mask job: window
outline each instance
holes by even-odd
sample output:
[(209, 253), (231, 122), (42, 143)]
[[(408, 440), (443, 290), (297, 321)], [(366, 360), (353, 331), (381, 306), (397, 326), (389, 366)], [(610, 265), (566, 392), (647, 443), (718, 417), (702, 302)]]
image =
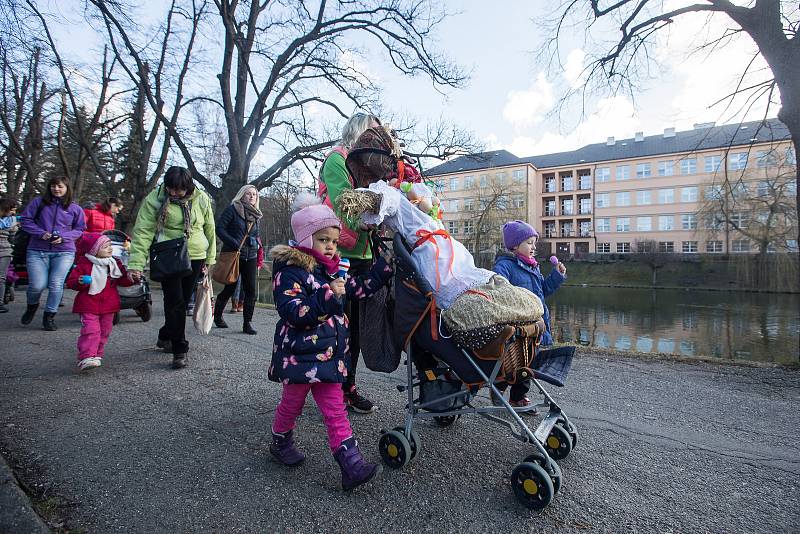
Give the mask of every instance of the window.
[(579, 226), (579, 235), (582, 237), (586, 237), (591, 236), (591, 221), (586, 220), (584, 221), (580, 221)]
[(450, 234), (457, 234), (457, 221), (454, 221), (450, 220), (452, 221), (447, 221), (448, 229), (447, 229)]
[(786, 164), (792, 166), (796, 165), (796, 154), (794, 149), (791, 146), (786, 149), (785, 156)]
[(561, 215), (574, 215), (574, 200), (570, 199), (561, 199)]
[(746, 184), (742, 182), (740, 182), (733, 186), (731, 191), (733, 198), (738, 199), (743, 199), (747, 198), (748, 194), (748, 188)]
[(637, 164), (637, 178), (647, 178), (651, 176), (651, 163), (643, 163), (641, 164)]
[(584, 190), (588, 190), (592, 188), (592, 180), (591, 175), (583, 174), (585, 175), (579, 175), (579, 189)]
[(616, 232), (630, 232), (630, 217), (618, 217), (616, 220)]
[(673, 231), (673, 215), (664, 215), (659, 217), (659, 231)]
[(571, 237), (574, 235), (573, 232), (573, 223), (571, 222), (562, 222), (561, 225), (561, 235), (564, 237)]
[(682, 244), (682, 252), (685, 253), (697, 253), (697, 241), (683, 241)]
[(574, 191), (574, 180), (571, 174), (567, 175), (561, 175), (561, 187), (562, 191)]
[(658, 204), (666, 204), (674, 202), (674, 189), (659, 189), (657, 193), (658, 193)]
[(474, 176), (467, 176), (465, 177), (464, 178), (464, 189), (472, 189), (475, 185), (475, 180)]
[(731, 248), (732, 252), (750, 252), (750, 242), (747, 240), (733, 240)]
[(692, 230), (697, 229), (697, 222), (695, 214), (683, 214), (681, 217), (682, 230)]
[(722, 241), (706, 241), (706, 252), (711, 253), (721, 253), (723, 250)]
[(637, 231), (642, 232), (648, 232), (652, 230), (652, 217), (637, 217)]
[(545, 201), (544, 208), (544, 216), (556, 216), (556, 202), (553, 198), (549, 200)]
[(596, 169), (595, 173), (596, 181), (599, 182), (610, 182), (610, 167), (601, 167)]
[(451, 178), (450, 181), (450, 191), (456, 191), (458, 190), (459, 182), (458, 178)]
[(671, 242), (667, 242), (661, 241), (658, 244), (658, 252), (663, 253), (674, 253), (674, 243), (670, 241)]
[(658, 162), (658, 176), (674, 176), (674, 161), (670, 160), (665, 160), (667, 161), (662, 161)]
[(686, 175), (693, 174), (697, 172), (697, 158), (685, 158), (681, 160), (681, 174)]
[(681, 190), (681, 202), (696, 202), (698, 198), (698, 189), (695, 185), (691, 187), (683, 187)]
[(595, 197), (595, 207), (599, 208), (610, 207), (610, 193), (598, 193)]
[(475, 209), (475, 202), (473, 198), (466, 198), (468, 199), (464, 199), (464, 210), (467, 211), (474, 211)]
[(505, 172), (499, 172), (495, 174), (496, 178), (496, 183), (500, 184), (501, 185), (505, 185), (507, 180)]
[(707, 214), (704, 219), (704, 224), (706, 229), (714, 231), (721, 230), (724, 222), (721, 215)]
[(766, 168), (766, 167), (778, 165), (778, 161), (777, 154), (772, 150), (768, 151), (759, 151), (757, 154), (757, 166), (760, 168)]
[(747, 152), (742, 152), (740, 153), (730, 154), (728, 158), (728, 166), (729, 170), (741, 170), (746, 168), (748, 156)]
[(555, 237), (556, 232), (555, 227), (555, 223), (553, 222), (549, 222), (544, 224), (544, 234), (546, 238)]
[(473, 233), (474, 229), (474, 221), (468, 220), (469, 221), (464, 221), (464, 233), (465, 235), (469, 235)]
[(630, 192), (617, 192), (615, 198), (616, 206), (628, 206), (631, 204), (630, 199)]
[(450, 213), (457, 213), (459, 209), (459, 200), (455, 199), (457, 200), (452, 200), (450, 201), (449, 210)]
[(610, 243), (598, 243), (596, 252), (600, 254), (605, 254), (610, 253)]
[(705, 193), (705, 200), (718, 200), (722, 198), (723, 194), (722, 185), (711, 185), (706, 188)]
[(479, 176), (479, 185), (482, 189), (483, 188), (487, 187), (488, 180), (488, 176), (487, 174), (483, 174)]
[(758, 197), (765, 197), (769, 196), (770, 188), (770, 183), (767, 181), (759, 181), (756, 187), (756, 193)]
[(545, 177), (544, 182), (544, 192), (556, 192), (556, 180), (554, 176), (550, 175)]
[(630, 179), (630, 165), (617, 165), (616, 168), (616, 181), (622, 181)]
[(523, 195), (515, 195), (513, 198), (513, 207), (516, 208), (523, 208), (525, 203)]
[(525, 175), (525, 171), (523, 170), (516, 170), (512, 172), (512, 179), (513, 183), (518, 184), (522, 183), (524, 181)]
[(647, 205), (651, 204), (651, 192), (647, 190), (643, 191), (637, 191), (636, 195), (637, 199), (637, 205)]
[(621, 243), (617, 243), (616, 245), (616, 249), (617, 253), (630, 253), (631, 251), (631, 246), (629, 242), (623, 242)]
[(501, 195), (497, 197), (496, 204), (496, 208), (499, 210), (506, 210), (510, 204), (510, 200), (508, 196), (506, 195)]
[(597, 218), (595, 221), (596, 232), (610, 232), (611, 230), (610, 218)]
[(793, 252), (797, 252), (798, 250), (798, 244), (796, 239), (787, 239), (786, 242), (786, 247), (788, 251)]
[(710, 173), (714, 173), (720, 170), (721, 164), (722, 159), (720, 155), (714, 155), (712, 156), (705, 156), (704, 161), (704, 168), (705, 172)]
[(579, 198), (579, 214), (591, 214), (592, 201), (590, 197)]
[(730, 218), (730, 222), (735, 228), (742, 229), (746, 229), (748, 226), (750, 217), (748, 213), (742, 212), (733, 212)]

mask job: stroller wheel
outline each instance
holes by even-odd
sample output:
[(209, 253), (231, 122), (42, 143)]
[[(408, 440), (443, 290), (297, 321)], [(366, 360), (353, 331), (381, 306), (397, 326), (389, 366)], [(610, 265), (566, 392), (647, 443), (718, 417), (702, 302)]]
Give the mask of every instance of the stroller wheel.
[(436, 424), (441, 427), (448, 427), (455, 423), (460, 417), (460, 415), (450, 415), (448, 416), (436, 416), (433, 418)]
[(552, 500), (555, 493), (551, 479), (547, 472), (541, 466), (536, 463), (530, 462), (523, 462), (514, 469), (511, 476), (511, 480), (512, 488), (516, 497), (519, 502), (528, 508), (536, 510), (540, 510), (549, 505)]
[(399, 469), (407, 465), (411, 458), (412, 454), (411, 445), (402, 432), (394, 430), (383, 433), (379, 441), (379, 453), (384, 463), (389, 467), (393, 469)]
[(135, 313), (141, 318), (143, 322), (148, 322), (151, 318), (151, 308), (149, 303), (145, 301), (134, 309)]
[(578, 435), (576, 427), (570, 422), (567, 422), (564, 418), (559, 418), (557, 423), (565, 427), (570, 436), (572, 443), (572, 451), (576, 448), (578, 440)]
[[(421, 441), (416, 431), (412, 427), (411, 432), (411, 438), (409, 442), (411, 449), (411, 454), (410, 459), (413, 460), (417, 455), (421, 449)], [(394, 430), (404, 435), (404, 427), (395, 427)]]
[(557, 423), (552, 429), (545, 441), (544, 446), (551, 458), (555, 460), (560, 460), (566, 458), (570, 453), (572, 449), (572, 443), (571, 438), (567, 430), (562, 425)]
[(536, 453), (525, 458), (523, 462), (536, 463), (541, 467), (549, 474), (553, 487), (554, 493), (558, 493), (561, 487), (562, 477), (562, 472), (560, 467), (554, 460), (550, 461)]

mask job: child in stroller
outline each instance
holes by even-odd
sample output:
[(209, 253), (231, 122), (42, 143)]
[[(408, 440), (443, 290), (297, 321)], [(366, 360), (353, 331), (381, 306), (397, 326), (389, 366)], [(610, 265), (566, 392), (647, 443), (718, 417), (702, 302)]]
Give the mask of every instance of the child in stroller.
[[(141, 318), (143, 322), (149, 321), (151, 317), (151, 310), (152, 300), (150, 288), (146, 278), (142, 277), (139, 283), (128, 287), (119, 287), (118, 291), (120, 298), (120, 306), (122, 310), (127, 309), (133, 309), (137, 316)], [(123, 266), (127, 267), (129, 255), (128, 251), (130, 246), (130, 237), (125, 233), (119, 230), (107, 230), (102, 233), (111, 239), (112, 257), (119, 259)], [(116, 325), (120, 319), (118, 311), (114, 317), (113, 324)]]

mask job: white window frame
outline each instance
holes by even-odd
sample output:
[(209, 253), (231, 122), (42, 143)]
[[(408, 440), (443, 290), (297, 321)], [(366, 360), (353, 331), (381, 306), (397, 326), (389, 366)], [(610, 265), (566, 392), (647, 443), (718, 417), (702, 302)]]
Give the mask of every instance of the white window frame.
[(602, 232), (606, 233), (611, 232), (611, 219), (607, 217), (601, 218), (595, 218), (595, 232)]
[(616, 165), (616, 181), (624, 181), (630, 179), (630, 165)]
[(610, 207), (610, 193), (596, 193), (595, 196), (595, 208), (605, 208)]
[(674, 176), (674, 162), (675, 161), (671, 160), (658, 161), (658, 176)]
[(615, 193), (615, 206), (619, 206), (622, 207), (631, 205), (631, 196), (629, 191), (621, 191)]
[(719, 240), (711, 240), (706, 242), (706, 253), (723, 253), (723, 242)]
[(682, 241), (682, 253), (698, 253), (698, 241)]
[(622, 233), (631, 231), (630, 226), (630, 217), (616, 217), (616, 232)]
[(743, 170), (747, 168), (748, 152), (739, 152), (735, 153), (729, 154), (728, 159), (728, 170)]
[(674, 215), (659, 215), (658, 231), (674, 231)]
[(657, 189), (657, 196), (658, 204), (669, 204), (674, 203), (674, 191), (673, 187), (668, 189)]
[(636, 192), (637, 205), (649, 205), (652, 203), (651, 192), (650, 190), (641, 190)]
[(601, 254), (609, 254), (610, 252), (610, 243), (598, 243), (596, 253)]
[(617, 253), (630, 253), (631, 251), (631, 246), (630, 242), (618, 242), (616, 245), (616, 249)]
[(595, 170), (595, 179), (597, 183), (602, 183), (609, 182), (611, 175), (610, 171), (610, 167), (600, 167)]
[(691, 158), (683, 158), (681, 161), (681, 175), (689, 175), (697, 173), (697, 157)]
[(713, 173), (717, 172), (721, 170), (722, 162), (722, 156), (718, 155), (710, 155), (704, 157), (704, 171), (707, 173)]
[[(637, 232), (648, 232), (652, 231), (652, 216), (641, 216), (636, 218), (637, 228)], [(646, 220), (646, 224), (642, 224), (645, 222)]]
[(652, 168), (651, 163), (639, 163), (636, 167), (636, 174), (637, 178), (648, 178), (652, 176)]

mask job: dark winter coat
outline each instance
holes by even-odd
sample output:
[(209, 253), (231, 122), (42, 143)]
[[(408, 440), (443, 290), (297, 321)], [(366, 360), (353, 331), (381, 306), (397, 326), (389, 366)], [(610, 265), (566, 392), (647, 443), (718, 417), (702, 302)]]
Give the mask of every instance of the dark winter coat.
[[(286, 383), (313, 383), (317, 382), (340, 383), (345, 381), (350, 368), (349, 323), (344, 311), (345, 298), (336, 298), (328, 285), (332, 280), (311, 256), (292, 247), (280, 245), (269, 251), (273, 261), (273, 293), (275, 305), (280, 317), (276, 326), (272, 359), (268, 375), (270, 380)], [(346, 292), (345, 297), (358, 299), (368, 297), (383, 286), (392, 275), (392, 268), (381, 258), (376, 261), (370, 272), (364, 275), (350, 278), (345, 284)]]
[(544, 315), (547, 331), (542, 338), (542, 345), (549, 345), (553, 344), (549, 310), (545, 299), (557, 290), (566, 278), (557, 269), (553, 268), (546, 280), (538, 267), (533, 267), (524, 262), (511, 252), (503, 251), (496, 256), (493, 270), (510, 281), (512, 285), (527, 289), (537, 295), (542, 302), (544, 309)]
[(80, 283), (81, 276), (92, 274), (93, 265), (85, 255), (91, 247), (94, 240), (81, 239), (77, 246), (78, 253), (76, 257), (77, 262), (67, 278), (66, 287), (78, 291), (73, 303), (73, 313), (89, 313), (97, 315), (120, 312), (120, 298), (116, 286), (128, 287), (133, 284), (127, 276), (127, 272), (119, 259), (115, 260), (122, 273), (122, 277), (114, 279), (109, 276), (105, 288), (99, 293), (95, 295), (89, 295), (89, 285)]
[[(232, 204), (229, 204), (223, 211), (216, 224), (216, 232), (217, 236), (222, 242), (222, 252), (237, 251), (247, 229), (248, 224), (245, 219), (240, 215)], [(258, 254), (260, 231), (257, 223), (254, 224), (245, 240), (241, 250), (241, 259), (248, 260), (256, 259)]]
[[(20, 217), (22, 229), (30, 235), (30, 240), (28, 244), (28, 250), (33, 250), (51, 252), (66, 252), (75, 251), (75, 244), (85, 229), (85, 222), (83, 208), (72, 202), (65, 210), (59, 201), (48, 205), (44, 204), (39, 211), (39, 206), (44, 203), (42, 197), (36, 197), (27, 206)], [(58, 231), (63, 241), (59, 244), (55, 245), (41, 239), (42, 234), (51, 233)]]

